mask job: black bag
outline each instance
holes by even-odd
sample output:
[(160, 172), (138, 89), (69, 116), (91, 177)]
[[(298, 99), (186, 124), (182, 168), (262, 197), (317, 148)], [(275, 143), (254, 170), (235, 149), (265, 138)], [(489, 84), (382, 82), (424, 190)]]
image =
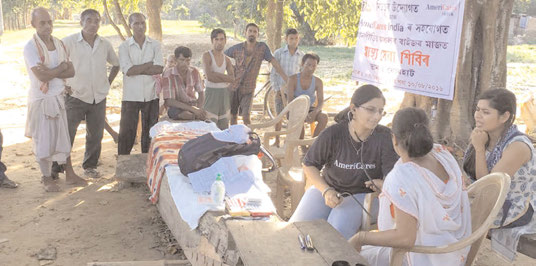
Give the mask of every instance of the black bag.
[(211, 133), (208, 133), (186, 142), (179, 151), (178, 156), (178, 163), (181, 172), (185, 175), (205, 168), (210, 166), (219, 159), (223, 157), (227, 157), (237, 155), (257, 155), (261, 150), (261, 142), (259, 137), (255, 132), (250, 132), (249, 135), (250, 143), (239, 144), (234, 142), (226, 142), (215, 139)]

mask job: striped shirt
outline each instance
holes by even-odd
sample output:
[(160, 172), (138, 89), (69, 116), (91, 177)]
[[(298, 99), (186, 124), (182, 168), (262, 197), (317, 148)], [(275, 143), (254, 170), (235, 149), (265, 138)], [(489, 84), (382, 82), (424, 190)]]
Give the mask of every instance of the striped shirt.
[[(297, 48), (293, 55), (289, 52), (288, 45), (285, 46), (276, 50), (274, 54), (274, 58), (278, 61), (285, 74), (289, 77), (296, 74), (300, 71), (300, 64), (304, 53)], [(273, 87), (275, 91), (279, 91), (281, 87), (285, 82), (281, 76), (277, 72), (273, 67), (270, 74), (270, 80)]]
[(183, 82), (182, 78), (179, 73), (176, 67), (174, 67), (165, 71), (162, 76), (162, 91), (164, 99), (174, 99), (180, 102), (189, 104), (190, 105), (195, 105), (198, 100), (194, 92), (201, 92), (205, 89), (200, 75), (198, 71), (195, 67), (190, 67), (188, 71), (187, 76), (186, 82)]

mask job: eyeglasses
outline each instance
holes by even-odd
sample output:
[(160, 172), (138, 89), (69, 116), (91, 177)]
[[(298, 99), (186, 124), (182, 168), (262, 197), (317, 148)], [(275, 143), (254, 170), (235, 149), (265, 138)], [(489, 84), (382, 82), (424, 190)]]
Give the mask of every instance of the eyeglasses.
[(359, 108), (363, 108), (365, 110), (371, 115), (373, 115), (377, 113), (381, 115), (382, 117), (386, 115), (386, 113), (383, 108), (378, 109), (374, 107), (358, 106)]

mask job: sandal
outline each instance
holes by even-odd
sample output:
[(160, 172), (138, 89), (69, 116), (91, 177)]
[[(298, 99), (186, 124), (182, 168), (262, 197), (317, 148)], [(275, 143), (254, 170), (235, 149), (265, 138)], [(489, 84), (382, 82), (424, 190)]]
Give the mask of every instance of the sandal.
[(8, 178), (6, 177), (8, 176), (4, 176), (4, 177), (0, 182), (0, 188), (17, 188), (18, 186), (18, 184)]
[(47, 177), (46, 176), (42, 176), (41, 178), (41, 182), (43, 183), (45, 191), (48, 192), (59, 192), (62, 190), (51, 176)]
[(102, 176), (101, 175), (95, 168), (88, 168), (84, 170), (84, 175), (87, 177), (91, 178), (96, 179)]

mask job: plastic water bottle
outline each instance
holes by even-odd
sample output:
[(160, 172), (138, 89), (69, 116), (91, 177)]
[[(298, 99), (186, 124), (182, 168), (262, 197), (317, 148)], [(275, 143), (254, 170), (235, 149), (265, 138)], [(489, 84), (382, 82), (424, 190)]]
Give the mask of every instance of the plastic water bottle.
[(217, 206), (222, 206), (224, 202), (225, 190), (225, 186), (221, 178), (222, 176), (221, 174), (217, 174), (217, 177), (211, 187), (211, 197), (213, 201), (213, 203)]

